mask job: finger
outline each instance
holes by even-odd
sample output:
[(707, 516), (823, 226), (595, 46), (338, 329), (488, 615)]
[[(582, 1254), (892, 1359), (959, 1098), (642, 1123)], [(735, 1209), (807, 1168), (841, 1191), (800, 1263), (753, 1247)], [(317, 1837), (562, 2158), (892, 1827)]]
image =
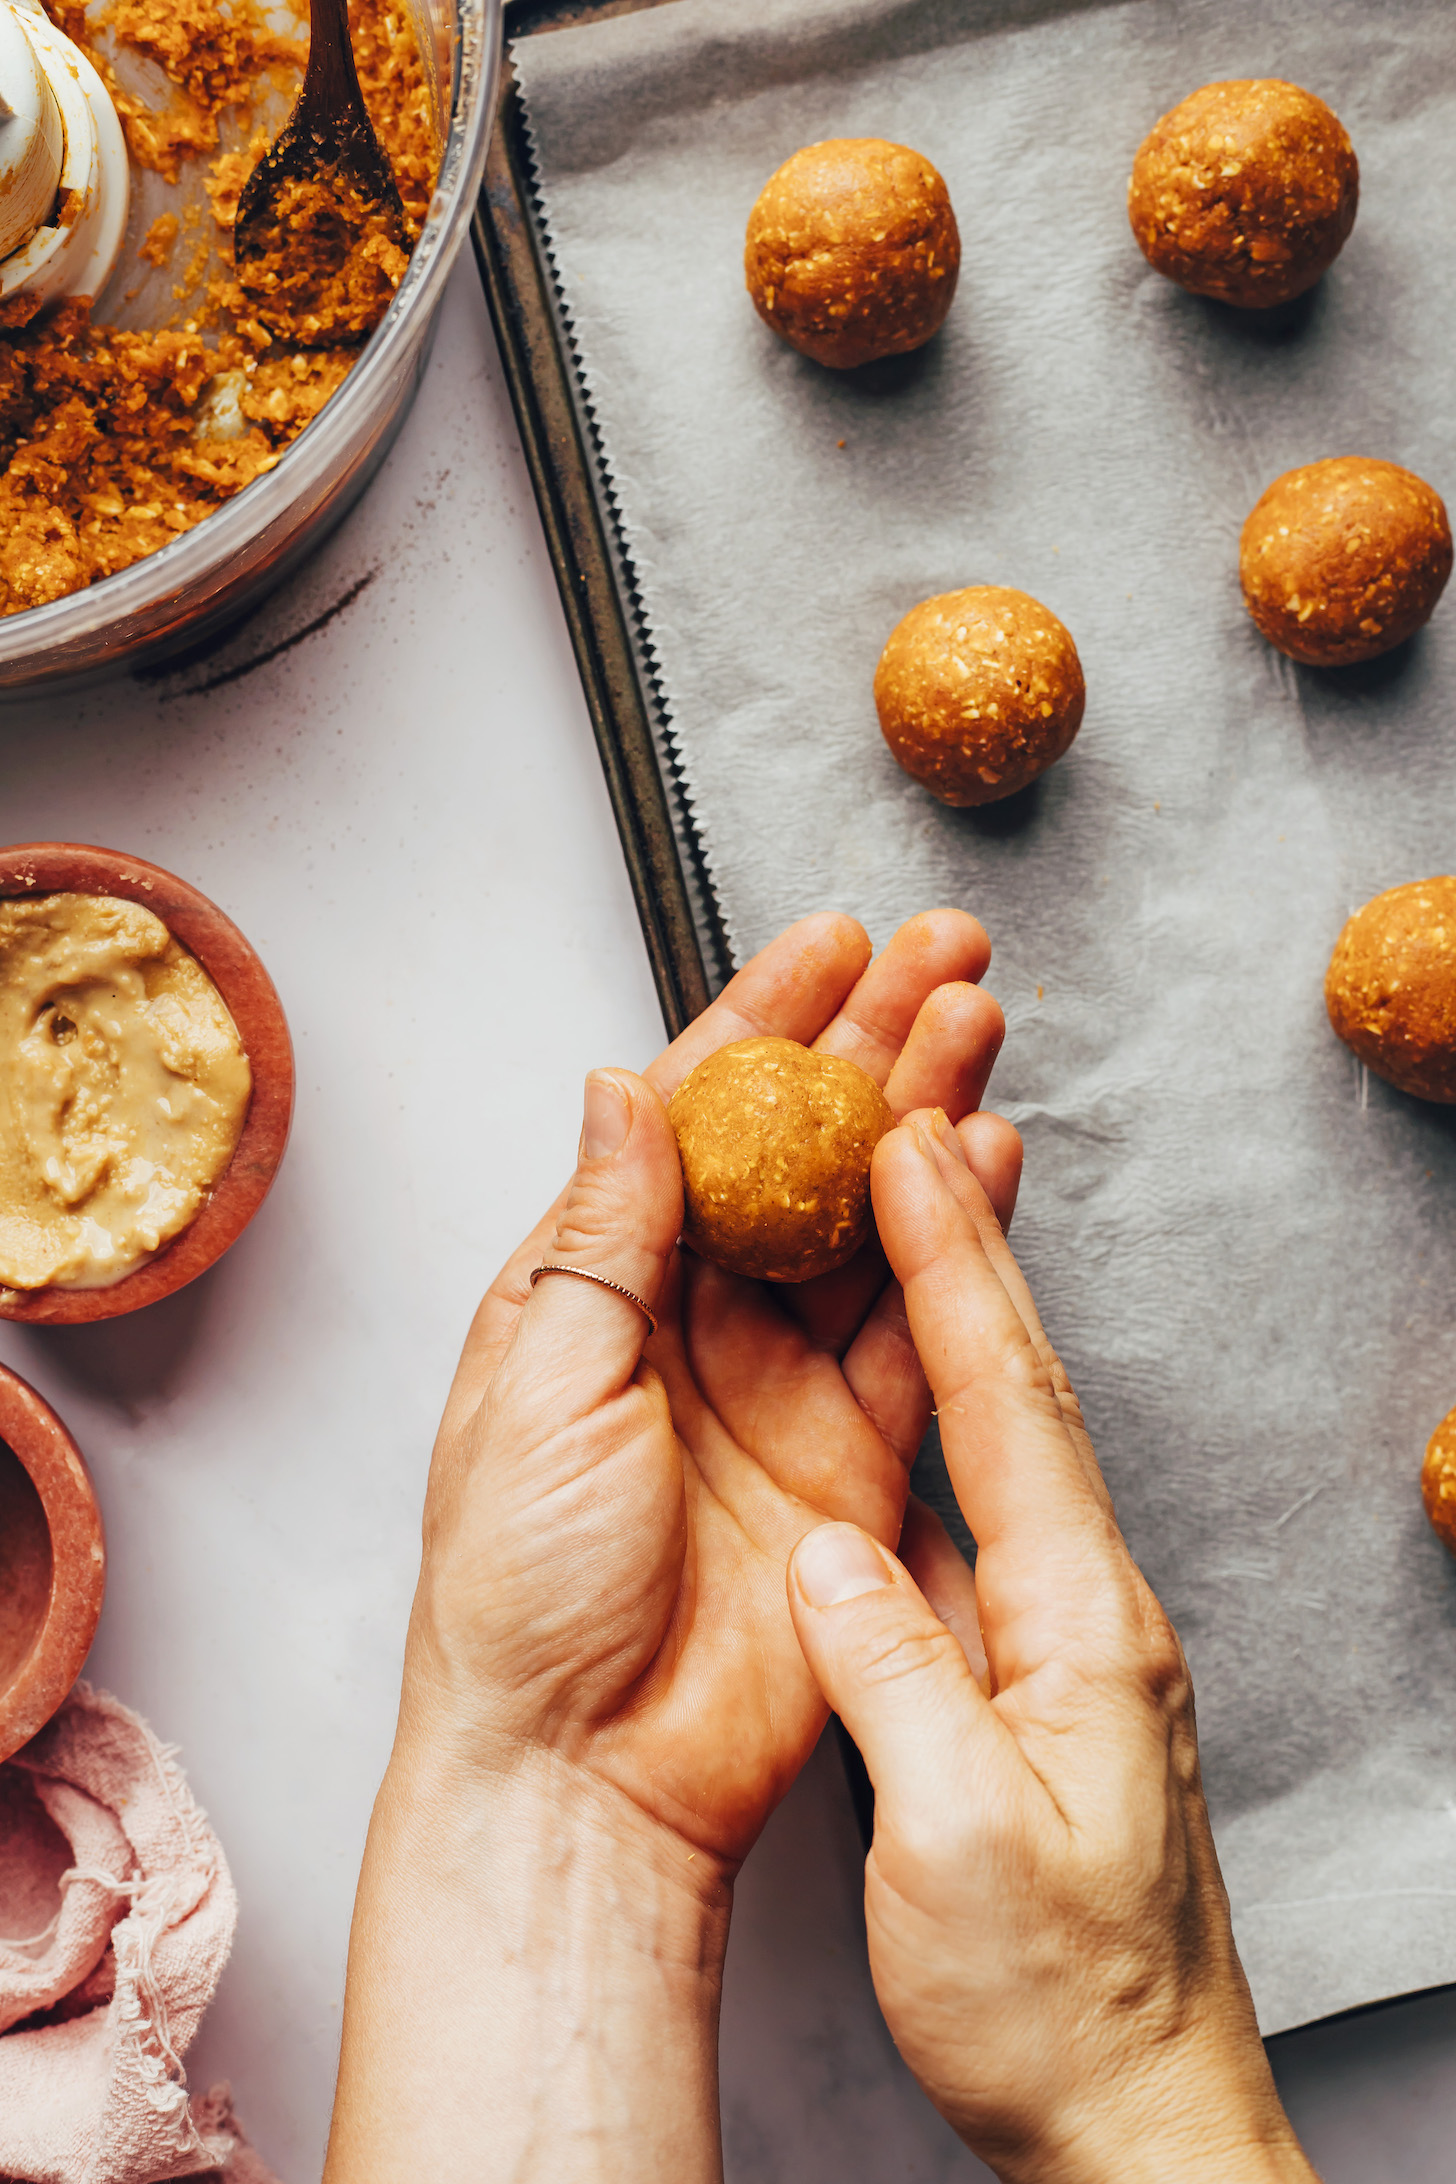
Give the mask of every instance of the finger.
[(863, 1756), (876, 1793), (877, 1824), (897, 1833), (907, 1823), (920, 1837), (929, 1816), (980, 1798), (989, 1773), (999, 1774), (1009, 1740), (973, 1675), (959, 1640), (933, 1611), (901, 1562), (857, 1527), (839, 1522), (814, 1528), (798, 1544), (788, 1564), (789, 1608), (804, 1657), (831, 1709), (838, 1714)]
[[(807, 1340), (802, 1330), (778, 1309), (769, 1285), (743, 1280), (686, 1253), (682, 1266), (681, 1343), (663, 1343), (654, 1350), (676, 1421), (708, 1489), (720, 1502), (742, 1513), (744, 1491), (760, 1492), (765, 1479), (809, 1513), (852, 1519), (890, 1540), (898, 1536), (906, 1490), (906, 1469), (849, 1389), (839, 1365)], [(750, 1480), (739, 1470), (746, 1458)]]
[(1011, 1301), (1052, 1384), (1076, 1444), (1100, 1495), (1106, 1493), (1093, 1459), (1078, 1404), (1064, 1370), (1044, 1330), (1020, 1265), (1007, 1244), (999, 1223), (984, 1224), (988, 1193), (981, 1178), (971, 1171), (966, 1141), (941, 1111), (908, 1115), (904, 1120), (934, 1142), (929, 1146), (945, 1181), (970, 1221), (982, 1230), (984, 1246), (996, 1274)]
[(442, 1425), (448, 1433), (478, 1406), (511, 1341), (520, 1312), (531, 1295), (530, 1272), (540, 1264), (554, 1235), (569, 1191), (568, 1185), (494, 1278), (472, 1317), (445, 1409)]
[(908, 1474), (931, 1418), (931, 1396), (908, 1323), (903, 1294), (897, 1282), (889, 1282), (844, 1357), (841, 1368), (844, 1380), (860, 1407)]
[(966, 1116), (956, 1128), (970, 1171), (984, 1190), (1003, 1233), (1008, 1233), (1015, 1210), (1023, 1166), (1023, 1145), (1018, 1131), (1008, 1120), (992, 1112), (979, 1111)]
[(898, 1129), (877, 1147), (872, 1182), (882, 1242), (905, 1292), (909, 1323), (936, 1402), (945, 1461), (960, 1507), (979, 1546), (978, 1585), (987, 1651), (998, 1690), (1025, 1675), (1130, 1605), (1130, 1561), (1115, 1525), (1084, 1434), (1077, 1439), (1061, 1398), (1075, 1401), (1053, 1356), (1042, 1351), (1000, 1276), (1011, 1257), (988, 1203), (966, 1170), (917, 1125)]
[(550, 1394), (550, 1425), (555, 1429), (594, 1410), (634, 1376), (650, 1329), (646, 1313), (657, 1305), (682, 1225), (682, 1185), (674, 1134), (662, 1100), (644, 1081), (623, 1070), (603, 1070), (587, 1077), (579, 1165), (543, 1260), (549, 1266), (584, 1269), (600, 1281), (566, 1273), (543, 1276), (528, 1295), (500, 1373)]
[(979, 1106), (1005, 1035), (1005, 1018), (997, 1001), (974, 984), (948, 982), (934, 990), (922, 1004), (885, 1086), (886, 1097), (897, 1118), (918, 1107), (941, 1107), (956, 1121)]
[(899, 1545), (900, 1558), (927, 1600), (932, 1612), (954, 1633), (981, 1688), (986, 1689), (987, 1659), (981, 1632), (975, 1574), (937, 1515), (914, 1495), (908, 1502)]
[(822, 1050), (853, 1060), (879, 1083), (885, 1085), (925, 1001), (943, 983), (977, 982), (989, 964), (991, 948), (982, 926), (964, 911), (941, 909), (923, 913), (902, 925), (848, 993), (832, 1022), (827, 1020), (813, 1043)]
[[(813, 1282), (784, 1286), (782, 1303), (815, 1342), (841, 1358), (867, 1327), (868, 1316), (888, 1287), (888, 1265), (877, 1237), (872, 1236), (862, 1252), (844, 1267)], [(1014, 1213), (1022, 1165), (1022, 1141), (1012, 1125), (994, 1114), (975, 1114), (963, 1121), (958, 1132), (965, 1161), (985, 1192), (1004, 1230)], [(916, 1384), (923, 1389), (923, 1377), (916, 1366)]]
[(852, 993), (870, 957), (870, 943), (859, 922), (841, 913), (822, 913), (791, 925), (738, 972), (717, 998), (649, 1067), (644, 1077), (665, 1101), (697, 1063), (724, 1045), (746, 1037), (773, 1035), (811, 1044)]

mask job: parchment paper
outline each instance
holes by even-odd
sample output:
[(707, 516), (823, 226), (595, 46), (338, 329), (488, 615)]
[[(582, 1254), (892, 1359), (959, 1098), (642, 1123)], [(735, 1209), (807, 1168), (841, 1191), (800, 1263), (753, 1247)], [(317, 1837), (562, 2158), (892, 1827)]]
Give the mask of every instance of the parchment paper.
[[(1344, 916), (1383, 886), (1455, 868), (1456, 598), (1401, 655), (1341, 675), (1292, 668), (1245, 621), (1235, 580), (1238, 528), (1261, 488), (1284, 469), (1335, 452), (1393, 457), (1456, 494), (1456, 287), (1449, 270), (1456, 183), (1456, 17), (1437, 0), (1231, 0), (1076, 7), (1051, 0), (676, 0), (674, 5), (517, 44), (550, 241), (686, 782), (729, 934), (740, 957), (812, 907), (849, 908), (881, 943), (904, 915), (939, 901), (967, 905), (990, 929), (1010, 1032), (993, 1095), (1026, 1133), (1027, 1173), (1015, 1241), (1069, 1367), (1135, 1551), (1182, 1633), (1194, 1670), (1207, 1783), (1241, 1947), (1266, 2031), (1456, 1976), (1456, 1572), (1425, 1527), (1416, 1482), (1425, 1439), (1456, 1398), (1456, 1116), (1367, 1081), (1326, 1027), (1321, 976)], [(1208, 78), (1283, 74), (1331, 100), (1361, 157), (1363, 202), (1352, 241), (1317, 293), (1272, 322), (1187, 298), (1147, 270), (1126, 228), (1131, 153), (1156, 116)], [(873, 132), (922, 148), (947, 176), (964, 240), (962, 283), (945, 334), (914, 360), (836, 377), (795, 356), (758, 323), (741, 286), (742, 229), (761, 182), (804, 141)], [(1013, 582), (1051, 605), (1079, 643), (1090, 695), (1080, 740), (1037, 789), (980, 815), (945, 811), (896, 769), (877, 733), (870, 679), (885, 635), (915, 600), (974, 581)]]

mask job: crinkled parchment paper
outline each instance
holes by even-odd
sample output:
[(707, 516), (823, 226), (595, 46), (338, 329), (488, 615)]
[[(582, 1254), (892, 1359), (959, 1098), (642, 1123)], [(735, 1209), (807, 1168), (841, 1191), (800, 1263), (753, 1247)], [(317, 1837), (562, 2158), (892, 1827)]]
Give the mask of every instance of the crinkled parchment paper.
[[(1385, 886), (1456, 867), (1456, 597), (1404, 653), (1340, 675), (1293, 668), (1245, 621), (1235, 580), (1238, 528), (1263, 485), (1291, 466), (1341, 451), (1395, 458), (1456, 493), (1456, 286), (1449, 274), (1456, 173), (1456, 16), (1438, 0), (1143, 0), (1107, 7), (1034, 0), (674, 0), (674, 4), (518, 45), (546, 227), (685, 780), (728, 931), (740, 957), (812, 907), (845, 906), (881, 941), (917, 907), (963, 903), (989, 927), (1010, 1031), (994, 1094), (1027, 1137), (1018, 1249), (1080, 1393), (1132, 1547), (1176, 1621), (1194, 1666), (1206, 1776), (1239, 1936), (1266, 2031), (1456, 1976), (1456, 1571), (1425, 1528), (1416, 1482), (1425, 1439), (1456, 1396), (1456, 1112), (1417, 1104), (1362, 1075), (1326, 1027), (1320, 982), (1347, 912)], [(1203, 304), (1154, 277), (1132, 244), (1123, 207), (1131, 153), (1158, 114), (1208, 78), (1283, 74), (1331, 100), (1358, 147), (1363, 199), (1354, 237), (1318, 292), (1274, 321)], [(760, 184), (801, 142), (874, 132), (915, 144), (946, 174), (964, 237), (962, 282), (945, 334), (916, 358), (839, 377), (798, 358), (758, 323), (741, 286), (742, 229)], [(896, 769), (877, 733), (870, 678), (892, 624), (923, 595), (983, 580), (1016, 584), (1047, 602), (1073, 630), (1088, 677), (1087, 719), (1072, 753), (1026, 797), (979, 814), (944, 811)]]

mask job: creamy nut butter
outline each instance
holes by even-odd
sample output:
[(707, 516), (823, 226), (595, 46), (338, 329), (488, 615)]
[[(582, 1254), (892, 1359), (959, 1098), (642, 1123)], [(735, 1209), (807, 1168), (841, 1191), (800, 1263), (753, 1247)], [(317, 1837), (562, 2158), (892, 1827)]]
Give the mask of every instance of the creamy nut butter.
[(109, 897), (65, 892), (0, 901), (0, 1283), (14, 1289), (109, 1286), (147, 1260), (191, 1221), (232, 1155), (248, 1109), (252, 1073), (231, 1015), (207, 975), (154, 914), (136, 903)]

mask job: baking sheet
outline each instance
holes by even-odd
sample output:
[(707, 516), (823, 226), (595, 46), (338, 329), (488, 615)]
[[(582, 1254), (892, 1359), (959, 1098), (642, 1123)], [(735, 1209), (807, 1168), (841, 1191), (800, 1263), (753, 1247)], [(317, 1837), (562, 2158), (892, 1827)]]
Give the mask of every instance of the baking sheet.
[[(878, 943), (915, 908), (960, 902), (988, 925), (1010, 1033), (993, 1091), (1028, 1143), (1017, 1245), (1081, 1396), (1131, 1544), (1178, 1625), (1194, 1668), (1206, 1778), (1239, 1940), (1265, 2031), (1456, 1977), (1456, 1571), (1425, 1528), (1416, 1483), (1425, 1438), (1456, 1398), (1456, 1118), (1367, 1079), (1327, 1031), (1320, 981), (1347, 912), (1384, 886), (1452, 868), (1456, 603), (1401, 654), (1341, 674), (1298, 669), (1265, 648), (1244, 617), (1235, 580), (1238, 528), (1261, 488), (1282, 470), (1333, 452), (1390, 456), (1456, 492), (1456, 288), (1446, 276), (1456, 177), (1456, 17), (1415, 0), (1077, 6), (1025, 0), (674, 0), (674, 4), (517, 44), (546, 234), (687, 790), (731, 942), (741, 958), (794, 916), (833, 903), (859, 914)], [(1146, 269), (1125, 225), (1127, 167), (1152, 119), (1208, 78), (1280, 73), (1331, 100), (1361, 157), (1362, 211), (1346, 251), (1314, 296), (1274, 318), (1243, 317), (1177, 292)], [(960, 289), (945, 333), (917, 357), (836, 377), (789, 352), (757, 320), (741, 288), (742, 227), (761, 182), (801, 142), (874, 132), (924, 149), (948, 178), (965, 246)], [(944, 811), (897, 770), (879, 739), (869, 686), (884, 636), (921, 596), (974, 581), (1012, 582), (1046, 601), (1073, 630), (1088, 678), (1087, 720), (1071, 754), (1026, 796), (976, 814)]]

